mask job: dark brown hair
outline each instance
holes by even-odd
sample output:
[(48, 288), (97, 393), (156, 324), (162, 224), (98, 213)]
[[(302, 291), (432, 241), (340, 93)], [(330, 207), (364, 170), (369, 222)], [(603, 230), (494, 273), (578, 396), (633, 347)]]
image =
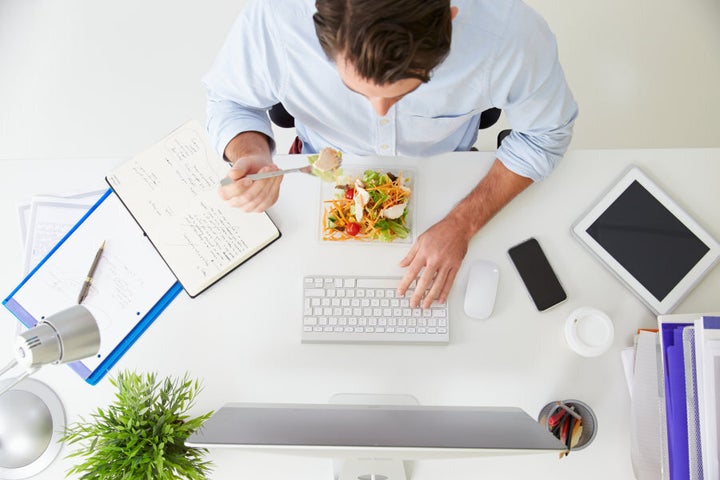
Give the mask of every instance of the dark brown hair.
[(408, 78), (416, 78), (424, 82), (429, 81), (431, 72), (449, 54), (452, 32), (450, 0), (316, 0), (317, 11), (313, 17), (318, 38), (322, 47), (329, 58), (335, 61), (340, 54), (353, 66), (361, 77), (376, 84), (381, 85)]

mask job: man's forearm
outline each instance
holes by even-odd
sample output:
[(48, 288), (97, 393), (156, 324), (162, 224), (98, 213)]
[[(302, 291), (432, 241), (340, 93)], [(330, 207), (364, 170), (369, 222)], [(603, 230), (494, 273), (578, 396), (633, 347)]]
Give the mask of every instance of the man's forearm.
[(496, 159), (488, 173), (469, 194), (454, 207), (445, 218), (455, 223), (461, 235), (465, 236), (468, 241), (499, 211), (516, 196), (533, 183), (531, 179), (519, 175), (507, 169), (500, 161)]
[(235, 136), (226, 146), (224, 152), (224, 156), (227, 161), (234, 163), (238, 158), (250, 156), (265, 156), (270, 159), (271, 153), (270, 140), (265, 134), (253, 131), (243, 132)]

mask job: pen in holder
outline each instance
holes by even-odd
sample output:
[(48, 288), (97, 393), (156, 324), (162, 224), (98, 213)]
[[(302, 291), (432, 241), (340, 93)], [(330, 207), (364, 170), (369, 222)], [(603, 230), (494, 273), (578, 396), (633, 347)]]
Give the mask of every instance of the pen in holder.
[(82, 305), (74, 305), (69, 308), (50, 316), (32, 328), (19, 334), (16, 339), (15, 348), (15, 358), (0, 371), (1, 376), (18, 364), (26, 371), (0, 392), (1, 395), (26, 378), (33, 374), (44, 365), (66, 363), (82, 359), (97, 354), (100, 348), (100, 333), (96, 320), (89, 310)]
[(595, 437), (597, 430), (597, 419), (591, 408), (583, 402), (576, 400), (552, 401), (542, 408), (538, 416), (538, 421), (544, 426), (566, 446), (567, 450), (560, 454), (561, 459), (572, 451), (581, 450), (591, 443)]

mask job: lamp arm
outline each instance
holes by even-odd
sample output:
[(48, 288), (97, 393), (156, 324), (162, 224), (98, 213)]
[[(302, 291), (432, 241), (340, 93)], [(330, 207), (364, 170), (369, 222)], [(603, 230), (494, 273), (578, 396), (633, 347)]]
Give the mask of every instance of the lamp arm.
[(16, 378), (7, 386), (0, 391), (0, 396), (4, 395), (4, 394), (10, 390), (19, 383), (38, 371), (41, 367), (35, 367), (27, 370), (21, 375)]
[(0, 377), (1, 377), (7, 372), (15, 366), (17, 365), (17, 361), (18, 360), (14, 359), (4, 367), (0, 370)]

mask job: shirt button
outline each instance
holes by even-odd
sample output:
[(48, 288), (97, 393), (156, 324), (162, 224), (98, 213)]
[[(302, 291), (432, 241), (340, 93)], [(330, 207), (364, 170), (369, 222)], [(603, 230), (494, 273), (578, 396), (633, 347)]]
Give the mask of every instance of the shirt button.
[(389, 120), (385, 118), (382, 118), (379, 122), (380, 125), (382, 126), (386, 126), (389, 122)]
[(380, 145), (380, 147), (382, 150), (387, 150), (389, 147), (389, 145), (388, 144), (384, 144)]

